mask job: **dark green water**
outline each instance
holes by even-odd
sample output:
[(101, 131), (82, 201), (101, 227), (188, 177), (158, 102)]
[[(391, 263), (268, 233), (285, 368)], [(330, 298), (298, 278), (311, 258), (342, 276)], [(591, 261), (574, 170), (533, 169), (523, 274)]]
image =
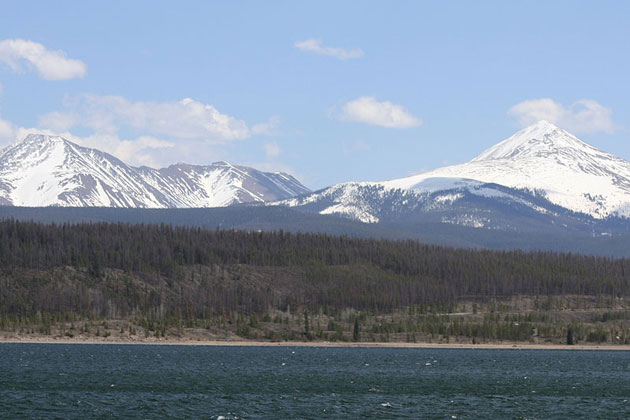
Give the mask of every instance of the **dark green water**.
[(406, 349), (362, 348), (213, 347), (32, 344), (0, 344), (0, 417), (5, 418), (226, 418), (610, 418), (630, 418), (630, 352), (529, 350)]

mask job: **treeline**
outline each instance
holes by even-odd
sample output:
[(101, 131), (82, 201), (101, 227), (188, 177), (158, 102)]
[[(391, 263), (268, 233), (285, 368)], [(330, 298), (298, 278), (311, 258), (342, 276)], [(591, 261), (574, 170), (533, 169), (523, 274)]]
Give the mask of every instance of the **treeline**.
[(187, 318), (200, 318), (235, 312), (248, 314), (291, 309), (329, 312), (349, 308), (376, 313), (389, 312), (408, 307), (451, 307), (458, 302), (520, 295), (543, 296), (555, 295), (630, 296), (630, 260), (544, 252), (468, 250), (427, 245), (414, 241), (393, 241), (312, 234), (291, 234), (280, 232), (246, 232), (149, 225), (107, 224), (50, 225), (3, 220), (0, 224), (0, 314), (67, 313), (107, 317), (143, 314)]

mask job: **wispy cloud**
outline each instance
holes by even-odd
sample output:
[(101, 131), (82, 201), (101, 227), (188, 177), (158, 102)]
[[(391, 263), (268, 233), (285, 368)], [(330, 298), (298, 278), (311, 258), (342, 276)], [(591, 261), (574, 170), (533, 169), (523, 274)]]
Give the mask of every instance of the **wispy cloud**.
[(275, 142), (268, 142), (264, 144), (264, 148), (267, 158), (273, 158), (279, 156), (281, 152), (281, 149), (277, 142), (273, 141)]
[(113, 155), (119, 158), (125, 162), (133, 165), (155, 167), (161, 166), (155, 155), (157, 151), (161, 151), (165, 149), (171, 150), (175, 145), (174, 143), (149, 136), (141, 136), (135, 139), (128, 140), (126, 139), (121, 139), (117, 136), (111, 136), (95, 135), (79, 139), (79, 143), (85, 146), (96, 148), (101, 150), (106, 149)]
[[(23, 138), (29, 131), (60, 135), (81, 145), (105, 151), (133, 165), (161, 166), (180, 161), (204, 164), (223, 157), (221, 149), (225, 145), (257, 135), (270, 135), (276, 133), (280, 122), (279, 117), (272, 117), (266, 122), (249, 126), (245, 121), (219, 111), (215, 106), (188, 98), (170, 102), (152, 102), (132, 101), (120, 96), (104, 96), (88, 94), (66, 97), (63, 102), (63, 108), (40, 116), (37, 129), (17, 129), (9, 124), (0, 126), (0, 135), (13, 136), (12, 141)], [(272, 142), (264, 147), (269, 158), (280, 155), (280, 147)], [(71, 133), (84, 132), (88, 129), (88, 133), (77, 137)]]
[(76, 125), (80, 123), (80, 118), (77, 114), (70, 112), (54, 111), (41, 116), (40, 115), (39, 121), (39, 125), (50, 129), (57, 132), (66, 131), (70, 129)]
[(52, 112), (41, 116), (39, 120), (40, 126), (61, 131), (70, 129), (76, 126), (87, 127), (100, 134), (114, 134), (121, 128), (132, 128), (152, 135), (165, 136), (177, 139), (190, 139), (201, 140), (213, 144), (221, 144), (249, 137), (253, 134), (245, 122), (229, 115), (220, 112), (214, 106), (187, 98), (174, 102), (132, 102), (121, 96), (104, 96), (85, 94), (68, 98), (64, 99), (65, 110)]
[(279, 127), (281, 123), (281, 119), (276, 116), (270, 118), (267, 122), (261, 123), (256, 124), (252, 126), (252, 133), (256, 135), (268, 135), (266, 136), (275, 135), (279, 135)]
[(348, 121), (360, 122), (390, 128), (409, 128), (419, 126), (423, 123), (422, 119), (413, 115), (402, 106), (386, 101), (378, 101), (373, 97), (365, 96), (345, 103), (342, 107), (338, 118)]
[(15, 141), (16, 129), (12, 123), (6, 120), (0, 119), (0, 148), (9, 143)]
[(534, 99), (526, 100), (513, 106), (508, 110), (508, 114), (516, 119), (523, 127), (534, 123), (540, 120), (546, 120), (568, 130), (577, 134), (583, 134), (600, 132), (611, 133), (615, 131), (615, 124), (612, 119), (612, 110), (591, 99), (581, 99), (567, 106), (557, 102), (549, 98)]
[(295, 42), (294, 46), (300, 50), (334, 57), (341, 60), (354, 59), (362, 57), (364, 55), (364, 51), (359, 48), (348, 49), (348, 48), (324, 46), (321, 39), (312, 38), (302, 41)]
[(2, 62), (15, 72), (23, 72), (25, 66), (34, 68), (43, 79), (50, 80), (65, 80), (84, 77), (87, 72), (87, 66), (80, 60), (67, 58), (66, 53), (62, 51), (54, 51), (46, 49), (43, 45), (35, 42), (21, 39), (9, 39), (0, 41), (0, 62)]

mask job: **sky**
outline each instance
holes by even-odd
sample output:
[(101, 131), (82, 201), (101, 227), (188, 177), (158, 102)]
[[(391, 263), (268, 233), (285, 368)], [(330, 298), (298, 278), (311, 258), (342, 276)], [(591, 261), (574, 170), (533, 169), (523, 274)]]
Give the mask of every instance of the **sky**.
[(360, 2), (320, 1), (180, 1), (36, 2), (0, 0), (0, 147), (12, 144), (33, 131), (61, 135), (80, 144), (106, 151), (135, 166), (163, 167), (180, 162), (204, 164), (222, 160), (263, 170), (290, 172), (313, 190), (346, 181), (377, 181), (398, 178), (452, 164), (463, 163), (527, 125), (545, 118), (596, 147), (630, 160), (630, 57), (628, 53), (630, 2), (534, 1), (366, 1)]

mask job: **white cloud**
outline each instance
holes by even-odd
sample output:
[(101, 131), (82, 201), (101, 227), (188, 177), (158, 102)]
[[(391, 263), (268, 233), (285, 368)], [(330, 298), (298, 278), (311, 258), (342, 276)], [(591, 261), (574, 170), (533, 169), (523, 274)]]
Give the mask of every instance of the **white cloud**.
[(7, 144), (11, 142), (15, 141), (16, 128), (14, 126), (11, 122), (4, 120), (0, 118), (0, 148)]
[(149, 136), (141, 136), (134, 140), (127, 140), (118, 138), (118, 136), (102, 136), (97, 135), (79, 139), (79, 144), (108, 152), (128, 164), (139, 166), (160, 167), (162, 162), (157, 161), (154, 155), (155, 151), (161, 149), (169, 149), (175, 146), (174, 143), (162, 140)]
[(273, 158), (279, 156), (281, 152), (281, 149), (277, 142), (268, 142), (264, 144), (265, 153), (268, 158)]
[(513, 106), (508, 110), (508, 114), (516, 119), (523, 127), (534, 123), (540, 120), (546, 120), (568, 130), (577, 134), (582, 134), (599, 132), (612, 133), (615, 129), (615, 124), (612, 119), (612, 110), (591, 99), (581, 99), (567, 106), (565, 106), (549, 98), (542, 98), (523, 101)]
[[(214, 106), (190, 99), (170, 102), (133, 102), (121, 96), (83, 95), (65, 97), (62, 109), (40, 116), (37, 128), (19, 128), (0, 119), (0, 141), (14, 142), (22, 139), (29, 133), (40, 133), (61, 136), (80, 145), (104, 151), (131, 165), (138, 166), (162, 167), (178, 162), (185, 162), (193, 164), (207, 164), (215, 160), (228, 159), (221, 146), (258, 134), (267, 135), (274, 133), (280, 121), (278, 117), (270, 118), (267, 122), (249, 127), (244, 121), (220, 112)], [(278, 156), (281, 152), (280, 147), (272, 142), (264, 147), (269, 157)]]
[(80, 122), (78, 116), (72, 113), (55, 111), (44, 115), (39, 118), (39, 126), (46, 127), (54, 131), (60, 132), (69, 130)]
[[(0, 148), (4, 147), (7, 144), (15, 141), (16, 127), (9, 121), (5, 120), (0, 117)], [(0, 84), (0, 97), (3, 92), (3, 86), (4, 85)]]
[(390, 128), (407, 128), (419, 126), (423, 123), (421, 119), (414, 116), (406, 110), (403, 106), (394, 104), (388, 101), (379, 102), (373, 97), (364, 96), (354, 100), (350, 101), (343, 105), (339, 117), (344, 120), (359, 122)]
[(279, 117), (275, 116), (270, 118), (267, 122), (263, 123), (256, 124), (252, 126), (252, 133), (256, 135), (278, 135), (279, 131), (278, 129), (282, 120)]
[(132, 102), (120, 96), (102, 96), (85, 94), (74, 97), (67, 97), (64, 101), (67, 111), (54, 112), (41, 116), (39, 122), (44, 127), (54, 129), (69, 129), (76, 126), (88, 127), (100, 134), (114, 134), (123, 126), (159, 136), (165, 136), (178, 139), (189, 139), (202, 140), (211, 144), (223, 144), (231, 141), (250, 137), (252, 132), (244, 121), (220, 112), (213, 106), (188, 98), (175, 102)]
[(304, 51), (313, 52), (318, 54), (331, 56), (341, 60), (360, 58), (364, 55), (363, 49), (358, 48), (348, 49), (340, 47), (331, 47), (323, 46), (320, 39), (311, 38), (303, 41), (295, 42), (294, 47)]
[(28, 66), (34, 67), (42, 78), (48, 80), (65, 80), (84, 77), (87, 71), (87, 66), (80, 60), (67, 58), (65, 52), (48, 50), (41, 44), (34, 42), (21, 39), (8, 39), (0, 42), (0, 62), (3, 62), (14, 71), (19, 72), (23, 72), (23, 62), (26, 62)]

